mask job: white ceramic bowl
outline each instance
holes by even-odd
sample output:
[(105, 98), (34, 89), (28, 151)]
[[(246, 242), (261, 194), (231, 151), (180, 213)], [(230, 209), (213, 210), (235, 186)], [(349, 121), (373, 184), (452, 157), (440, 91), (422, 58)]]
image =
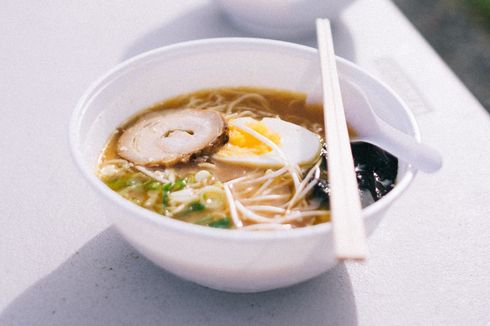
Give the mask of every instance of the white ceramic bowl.
[(235, 25), (241, 28), (260, 36), (296, 39), (314, 34), (316, 18), (334, 18), (354, 0), (215, 0)]
[[(163, 47), (140, 55), (117, 66), (94, 83), (81, 98), (74, 112), (70, 127), (70, 143), (75, 160), (83, 175), (99, 194), (107, 215), (126, 239), (142, 254), (161, 267), (183, 278), (211, 288), (236, 292), (256, 292), (288, 286), (315, 277), (335, 265), (330, 223), (291, 230), (260, 232), (215, 229), (191, 224), (164, 217), (129, 202), (110, 189), (95, 176), (97, 159), (104, 145), (115, 128), (136, 112), (166, 98), (196, 90), (209, 87), (251, 86), (279, 88), (306, 92), (313, 98), (317, 97), (320, 83), (319, 64), (316, 49), (285, 42), (257, 39), (241, 39), (232, 38), (195, 41)], [(410, 112), (398, 97), (384, 85), (355, 65), (341, 58), (336, 59), (341, 80), (353, 83), (365, 92), (377, 114), (397, 128), (419, 139), (418, 129)], [(393, 201), (405, 190), (415, 175), (414, 169), (400, 162), (397, 185), (387, 196), (362, 211), (367, 231), (369, 235)]]

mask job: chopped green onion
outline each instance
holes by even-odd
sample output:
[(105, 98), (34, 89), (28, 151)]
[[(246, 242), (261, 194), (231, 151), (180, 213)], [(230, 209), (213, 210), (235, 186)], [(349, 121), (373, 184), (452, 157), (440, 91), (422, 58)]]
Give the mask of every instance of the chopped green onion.
[(208, 224), (210, 227), (219, 228), (230, 228), (231, 226), (231, 220), (228, 218), (223, 218), (218, 220), (217, 220)]
[(194, 224), (203, 225), (212, 227), (217, 228), (222, 228), (226, 229), (231, 227), (231, 222), (230, 218), (226, 217), (216, 220), (211, 216), (205, 216), (200, 219), (194, 222)]
[(199, 202), (193, 202), (189, 204), (184, 208), (184, 209), (177, 214), (181, 216), (205, 210), (205, 205)]
[(123, 178), (115, 178), (117, 179), (105, 181), (107, 182), (106, 183), (111, 189), (116, 191), (120, 190), (124, 188), (128, 185), (127, 183), (127, 179)]
[(159, 189), (162, 185), (160, 182), (156, 181), (148, 180), (150, 181), (145, 182), (144, 185), (144, 189), (147, 190), (155, 190)]
[(162, 201), (163, 209), (165, 210), (168, 205), (169, 201), (169, 197), (168, 192), (169, 194), (171, 187), (172, 189), (172, 183), (167, 183), (162, 186)]
[(187, 182), (186, 179), (177, 179), (173, 185), (172, 184), (171, 190), (173, 191), (177, 191), (182, 189), (186, 186)]
[(124, 188), (135, 185), (141, 183), (141, 181), (131, 177), (119, 177), (114, 179), (110, 179), (105, 183), (113, 190), (118, 191)]
[(168, 191), (163, 191), (162, 198), (162, 202), (163, 208), (166, 208), (168, 205), (169, 200)]
[(201, 211), (205, 209), (205, 205), (199, 202), (193, 202), (187, 206), (187, 208), (190, 212), (194, 212)]
[(186, 179), (186, 183), (188, 184), (191, 183), (195, 183), (196, 181), (195, 175), (191, 174), (192, 175), (188, 175), (185, 179)]
[(162, 190), (165, 191), (170, 191), (172, 187), (173, 184), (171, 183), (167, 183), (163, 185)]

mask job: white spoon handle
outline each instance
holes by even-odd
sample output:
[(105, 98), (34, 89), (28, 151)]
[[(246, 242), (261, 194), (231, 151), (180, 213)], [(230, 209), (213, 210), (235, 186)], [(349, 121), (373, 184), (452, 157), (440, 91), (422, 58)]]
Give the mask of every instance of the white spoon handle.
[(431, 173), (435, 172), (441, 168), (442, 164), (442, 159), (438, 151), (427, 145), (418, 142), (412, 137), (384, 123), (380, 127), (381, 132), (385, 134), (375, 138), (368, 138), (370, 142), (387, 151), (401, 160), (411, 164), (416, 168), (424, 172)]

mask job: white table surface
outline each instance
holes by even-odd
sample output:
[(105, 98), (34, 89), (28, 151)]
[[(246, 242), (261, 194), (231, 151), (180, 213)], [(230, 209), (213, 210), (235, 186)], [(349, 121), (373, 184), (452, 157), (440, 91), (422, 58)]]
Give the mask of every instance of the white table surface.
[[(104, 219), (100, 202), (78, 172), (70, 156), (67, 138), (68, 121), (77, 100), (94, 79), (125, 58), (162, 45), (199, 38), (230, 36), (251, 36), (231, 27), (211, 3), (204, 1), (62, 1), (5, 0), (0, 7), (0, 228), (0, 325), (490, 325), (490, 121), (486, 112), (400, 13), (389, 0), (357, 0), (334, 23), (335, 42), (339, 54), (356, 62), (391, 85), (411, 106), (420, 125), (425, 142), (440, 149), (445, 161), (443, 169), (435, 175), (419, 174), (411, 187), (393, 207), (369, 241), (370, 257), (366, 264), (342, 264), (314, 280), (289, 288), (260, 294), (240, 295), (216, 292), (181, 280), (156, 267), (133, 250)], [(315, 45), (313, 38), (302, 43)]]

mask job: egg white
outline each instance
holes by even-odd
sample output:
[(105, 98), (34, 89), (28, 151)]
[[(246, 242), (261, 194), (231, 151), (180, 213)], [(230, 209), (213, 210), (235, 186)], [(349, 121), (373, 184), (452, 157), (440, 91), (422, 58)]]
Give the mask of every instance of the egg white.
[[(308, 167), (314, 164), (320, 156), (321, 148), (321, 140), (318, 135), (301, 126), (276, 118), (264, 118), (262, 121), (270, 131), (279, 134), (280, 138), (280, 143), (276, 145), (290, 164), (298, 165), (301, 167)], [(231, 164), (251, 167), (270, 168), (279, 168), (283, 166), (285, 161), (278, 152), (274, 150), (263, 154), (242, 154), (234, 155), (229, 151), (219, 150), (213, 157), (214, 159)], [(251, 118), (239, 118), (230, 122), (230, 125), (235, 126), (245, 132), (247, 132), (241, 128), (246, 127), (248, 123), (257, 121)]]

